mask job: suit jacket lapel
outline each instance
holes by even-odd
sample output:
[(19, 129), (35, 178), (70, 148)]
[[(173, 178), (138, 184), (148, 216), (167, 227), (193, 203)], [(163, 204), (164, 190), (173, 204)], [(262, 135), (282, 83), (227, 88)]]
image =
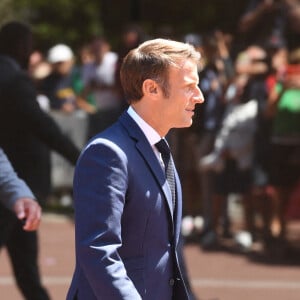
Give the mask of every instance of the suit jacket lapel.
[(128, 132), (131, 137), (136, 140), (136, 145), (137, 149), (143, 157), (146, 163), (154, 176), (158, 182), (159, 186), (161, 186), (167, 202), (170, 214), (173, 221), (172, 196), (171, 191), (166, 181), (165, 175), (163, 170), (151, 146), (147, 140), (144, 134), (139, 127), (131, 117), (125, 112), (120, 118), (120, 122), (124, 125)]

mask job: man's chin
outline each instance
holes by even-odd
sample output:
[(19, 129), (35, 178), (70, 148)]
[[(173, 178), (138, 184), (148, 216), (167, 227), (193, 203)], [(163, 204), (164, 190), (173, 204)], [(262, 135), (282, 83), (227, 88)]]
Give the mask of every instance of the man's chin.
[(186, 122), (181, 124), (182, 125), (174, 126), (174, 128), (186, 128), (191, 127), (192, 123), (193, 125), (193, 120), (190, 120), (190, 122)]

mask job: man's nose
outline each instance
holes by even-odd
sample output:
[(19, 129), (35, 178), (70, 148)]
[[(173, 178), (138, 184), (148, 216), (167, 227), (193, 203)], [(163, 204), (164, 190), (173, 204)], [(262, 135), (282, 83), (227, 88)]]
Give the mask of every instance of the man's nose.
[(204, 101), (204, 97), (202, 92), (199, 87), (197, 87), (195, 93), (195, 94), (193, 98), (196, 103), (203, 103)]

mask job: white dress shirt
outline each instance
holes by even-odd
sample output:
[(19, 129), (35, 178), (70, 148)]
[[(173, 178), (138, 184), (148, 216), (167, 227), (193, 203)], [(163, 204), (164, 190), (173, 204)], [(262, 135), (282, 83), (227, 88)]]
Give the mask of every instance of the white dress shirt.
[(127, 111), (128, 113), (133, 119), (144, 133), (154, 152), (163, 168), (164, 168), (164, 164), (162, 159), (161, 154), (156, 147), (155, 144), (160, 141), (162, 137), (159, 135), (157, 131), (141, 118), (133, 108), (134, 107), (130, 106), (129, 107)]

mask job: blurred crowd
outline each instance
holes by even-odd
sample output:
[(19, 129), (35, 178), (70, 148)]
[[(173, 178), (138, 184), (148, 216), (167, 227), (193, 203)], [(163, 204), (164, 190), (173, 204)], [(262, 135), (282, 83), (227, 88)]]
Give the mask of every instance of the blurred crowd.
[[(261, 242), (267, 252), (284, 253), (287, 246), (287, 221), (294, 218), (299, 218), (300, 154), (300, 76), (299, 70), (300, 64), (300, 1), (285, 1), (251, 0), (238, 22), (236, 35), (230, 35), (220, 30), (215, 30), (206, 34), (193, 34), (185, 36), (186, 41), (194, 44), (202, 54), (202, 63), (199, 67), (200, 86), (205, 98), (205, 103), (199, 107), (192, 129), (180, 133), (176, 142), (183, 147), (178, 152), (182, 172), (187, 203), (183, 225), (183, 232), (185, 236), (196, 235), (204, 249), (214, 249), (219, 246), (222, 239), (231, 239), (245, 250), (249, 250), (256, 241)], [(229, 199), (236, 199), (242, 207), (243, 214), (241, 227), (236, 231), (229, 212)]]
[[(300, 164), (300, 4), (298, 0), (250, 0), (238, 22), (235, 34), (225, 32), (218, 28), (208, 32), (192, 32), (180, 37), (174, 37), (170, 31), (167, 37), (193, 44), (202, 55), (199, 71), (199, 85), (205, 97), (205, 103), (197, 108), (194, 124), (190, 130), (174, 130), (169, 136), (183, 182), (185, 202), (185, 217), (183, 221), (183, 234), (188, 237), (197, 233), (201, 244), (206, 249), (214, 248), (219, 242), (220, 237), (233, 238), (231, 222), (228, 211), (228, 200), (231, 195), (237, 195), (244, 212), (244, 231), (247, 243), (240, 239), (241, 246), (247, 247), (257, 240), (262, 240), (267, 247), (280, 240), (281, 246), (286, 239), (286, 220), (300, 216), (297, 206), (299, 202)], [(113, 50), (108, 37), (98, 36), (75, 50), (64, 44), (53, 45), (45, 54), (37, 50), (32, 53), (30, 61), (29, 72), (35, 82), (38, 93), (38, 101), (43, 109), (49, 112), (58, 112), (76, 117), (77, 112), (85, 112), (87, 120), (86, 140), (112, 123), (126, 106), (126, 102), (123, 96), (118, 77), (120, 62), (127, 52), (143, 41), (152, 37), (136, 24), (125, 28), (120, 37), (120, 47)]]

